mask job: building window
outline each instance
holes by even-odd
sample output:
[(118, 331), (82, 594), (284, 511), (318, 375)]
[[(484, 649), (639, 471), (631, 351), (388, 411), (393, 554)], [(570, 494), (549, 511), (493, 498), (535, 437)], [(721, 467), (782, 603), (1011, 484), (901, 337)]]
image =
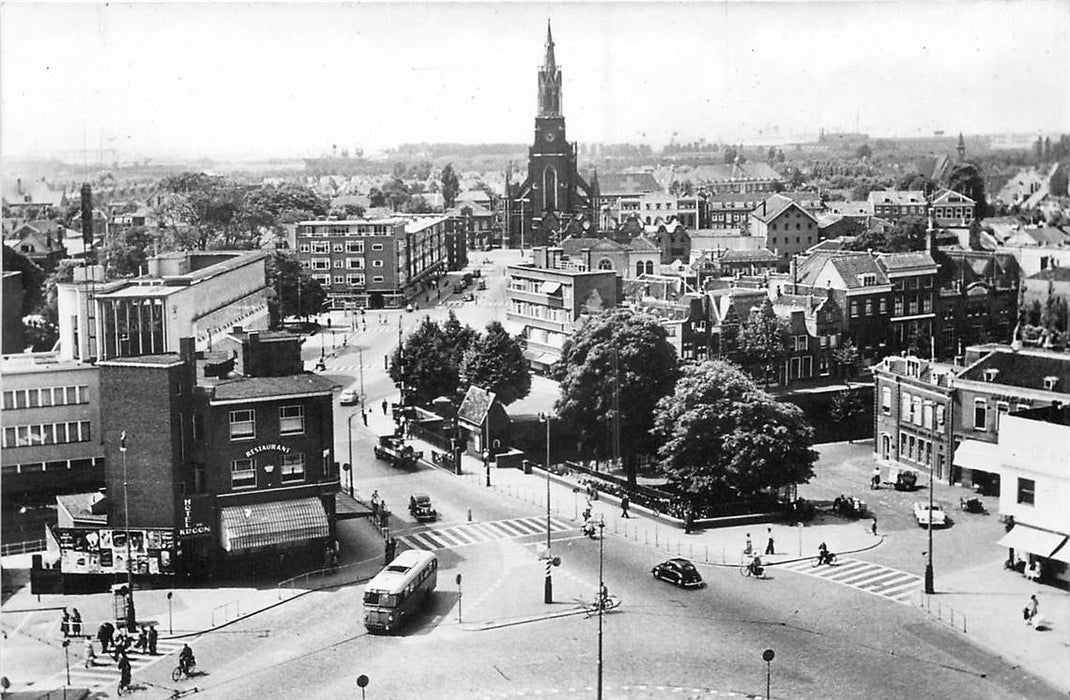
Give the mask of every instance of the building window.
[(239, 410), (229, 412), (230, 434), (231, 440), (236, 440), (251, 439), (255, 438), (255, 412), (252, 410)]
[(346, 241), (346, 253), (364, 253), (364, 241)]
[(894, 303), (894, 316), (902, 316), (904, 313), (904, 299), (900, 296), (896, 296)]
[(1018, 478), (1017, 504), (1035, 505), (1035, 481), (1031, 479)]
[(285, 435), (300, 434), (305, 432), (304, 415), (304, 405), (289, 405), (279, 407), (280, 431), (280, 435)]
[(298, 454), (283, 455), (281, 467), (281, 478), (283, 482), (303, 481), (305, 477), (305, 462), (303, 453), (296, 453)]
[(925, 402), (923, 409), (923, 423), (924, 427), (931, 430), (933, 427), (933, 411), (934, 407), (931, 402)]
[(384, 277), (380, 275), (372, 277), (372, 281), (375, 283), (380, 283), (384, 282)]
[(865, 299), (865, 316), (869, 316), (873, 315), (873, 303), (872, 299)]
[(996, 429), (999, 430), (1001, 420), (1003, 415), (1010, 412), (1010, 406), (1008, 402), (1002, 401), (997, 401), (996, 405), (997, 413), (997, 422)]
[(373, 251), (382, 251), (383, 249), (383, 244), (381, 243), (373, 243), (371, 247), (372, 252)]
[(599, 261), (598, 266), (598, 270), (612, 270), (613, 268), (612, 262), (608, 259), (604, 258)]
[(329, 243), (326, 241), (316, 241), (311, 244), (312, 248), (312, 252), (318, 254), (325, 254), (329, 253)]
[(936, 412), (937, 426), (939, 427), (943, 427), (946, 421), (946, 407), (943, 405), (939, 405)]
[(858, 302), (853, 300), (850, 304), (850, 314), (852, 318), (857, 318), (859, 315), (859, 309)]
[(345, 276), (343, 275), (338, 275), (334, 276), (334, 284), (340, 285), (344, 285), (345, 283)]
[(306, 243), (303, 243), (299, 245), (299, 252), (304, 253), (309, 253), (311, 249), (310, 245)]
[(330, 259), (318, 258), (311, 261), (311, 268), (315, 270), (325, 270), (330, 269)]
[(884, 297), (879, 300), (879, 312), (882, 316), (887, 313), (887, 301)]
[(922, 425), (923, 421), (922, 400), (918, 397), (914, 397), (912, 405), (911, 414), (912, 422), (916, 425)]
[(975, 399), (974, 406), (974, 430), (983, 431), (987, 430), (987, 402), (983, 399)]
[(882, 413), (885, 415), (890, 415), (891, 411), (891, 387), (882, 387)]
[(347, 276), (347, 284), (354, 286), (363, 286), (365, 283), (365, 276), (362, 274), (351, 274)]
[(372, 267), (375, 268), (381, 268), (385, 265), (383, 260), (373, 260), (372, 263)]
[(231, 462), (231, 482), (232, 488), (247, 488), (256, 486), (256, 474), (253, 459), (238, 459)]
[(346, 258), (346, 265), (347, 269), (354, 270), (363, 270), (365, 266), (363, 258)]

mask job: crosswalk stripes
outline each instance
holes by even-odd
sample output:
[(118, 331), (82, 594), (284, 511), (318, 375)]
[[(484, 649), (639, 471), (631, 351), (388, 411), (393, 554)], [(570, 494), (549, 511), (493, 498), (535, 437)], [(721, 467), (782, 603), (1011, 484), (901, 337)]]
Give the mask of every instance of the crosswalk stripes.
[[(92, 688), (117, 683), (119, 678), (117, 664), (110, 654), (97, 654), (94, 665), (86, 669), (84, 665), (81, 644), (71, 644), (70, 679), (72, 685)], [(169, 655), (176, 654), (182, 647), (184, 642), (180, 640), (159, 640), (157, 644), (157, 656), (135, 653), (128, 654), (131, 664), (131, 674), (136, 684), (139, 670), (160, 661)], [(57, 676), (62, 682), (66, 682), (66, 671), (61, 671)], [(172, 656), (170, 663), (177, 664), (177, 656)]]
[(906, 604), (910, 603), (913, 594), (922, 587), (922, 577), (888, 567), (848, 558), (840, 558), (836, 565), (813, 567), (812, 560), (807, 559), (776, 565), (776, 569), (785, 569), (823, 579), (887, 598), (896, 602)]
[[(472, 523), (430, 529), (396, 536), (398, 542), (408, 548), (428, 550), (447, 549), (546, 533), (546, 519), (542, 517), (527, 517), (506, 520)], [(577, 526), (567, 519), (552, 516), (550, 520), (551, 532), (558, 532), (573, 529)]]

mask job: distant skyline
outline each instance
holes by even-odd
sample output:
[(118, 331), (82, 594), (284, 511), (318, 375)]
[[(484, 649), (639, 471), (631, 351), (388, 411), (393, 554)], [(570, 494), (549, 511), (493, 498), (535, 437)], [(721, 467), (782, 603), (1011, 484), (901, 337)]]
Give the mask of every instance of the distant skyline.
[(1070, 131), (1070, 5), (1062, 0), (1027, 2), (504, 3), (285, 4), (5, 4), (0, 9), (0, 146), (3, 158), (48, 157), (95, 161), (103, 149), (105, 162), (146, 158), (253, 158), (314, 156), (329, 153), (332, 146), (373, 152), (405, 142), (526, 143), (532, 138), (537, 67), (542, 61), (547, 18), (552, 19), (557, 58), (564, 76), (563, 105), (570, 141), (665, 144), (669, 141), (785, 141), (827, 131), (861, 131), (877, 136)]

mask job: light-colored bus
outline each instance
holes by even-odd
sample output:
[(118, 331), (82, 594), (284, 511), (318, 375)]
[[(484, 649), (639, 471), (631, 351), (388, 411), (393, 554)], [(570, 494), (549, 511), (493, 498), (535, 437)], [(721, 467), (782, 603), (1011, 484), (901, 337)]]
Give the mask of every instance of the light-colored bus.
[(401, 627), (409, 616), (414, 613), (435, 589), (437, 581), (437, 558), (433, 552), (413, 549), (401, 553), (366, 585), (364, 596), (364, 622), (369, 631), (391, 632)]

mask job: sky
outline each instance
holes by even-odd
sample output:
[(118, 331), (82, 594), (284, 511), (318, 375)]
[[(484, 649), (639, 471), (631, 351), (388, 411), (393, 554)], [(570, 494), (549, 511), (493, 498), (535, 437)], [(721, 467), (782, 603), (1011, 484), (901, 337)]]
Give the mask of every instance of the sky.
[(947, 133), (1070, 132), (1070, 1), (985, 1), (867, 2), (371, 3), (182, 3), (160, 4), (8, 2), (0, 6), (0, 147), (4, 158), (59, 156), (74, 161), (103, 150), (106, 161), (172, 157), (261, 158), (323, 155), (336, 146), (372, 152), (405, 142), (528, 143), (533, 135), (537, 66), (542, 62), (547, 19), (552, 21), (557, 60), (563, 71), (563, 106), (570, 141), (667, 143), (671, 139), (758, 143), (812, 138), (821, 129), (905, 136)]

